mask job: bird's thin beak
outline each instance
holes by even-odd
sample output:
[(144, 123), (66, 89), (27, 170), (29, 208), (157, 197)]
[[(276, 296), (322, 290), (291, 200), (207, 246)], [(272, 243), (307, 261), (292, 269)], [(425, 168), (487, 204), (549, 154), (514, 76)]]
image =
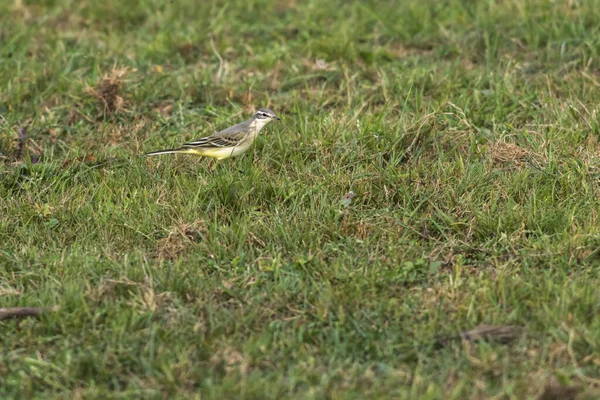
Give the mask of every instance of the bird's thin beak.
[(280, 118), (276, 116), (275, 115), (274, 119), (279, 121), (280, 120), (282, 119)]

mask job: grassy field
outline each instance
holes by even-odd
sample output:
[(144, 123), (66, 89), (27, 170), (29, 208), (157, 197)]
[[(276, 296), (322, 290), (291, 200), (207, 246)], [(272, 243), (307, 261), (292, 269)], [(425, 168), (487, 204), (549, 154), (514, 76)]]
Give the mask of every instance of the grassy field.
[[(544, 398), (592, 398), (600, 380), (600, 119), (600, 0), (414, 1), (192, 0), (5, 0), (0, 5), (0, 307), (58, 306), (38, 319), (0, 321), (0, 398), (154, 398), (509, 399)], [(284, 121), (270, 124), (246, 156), (218, 163), (186, 155), (143, 158), (140, 153), (175, 146), (244, 120), (260, 107), (271, 107)], [(455, 337), (482, 324), (503, 327), (506, 341), (493, 335), (480, 342)]]

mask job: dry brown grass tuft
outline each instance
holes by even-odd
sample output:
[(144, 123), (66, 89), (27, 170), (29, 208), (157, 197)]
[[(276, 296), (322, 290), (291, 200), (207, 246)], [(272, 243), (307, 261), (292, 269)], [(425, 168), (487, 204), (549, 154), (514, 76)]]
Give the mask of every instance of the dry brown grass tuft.
[(491, 160), (493, 165), (497, 167), (501, 166), (510, 167), (520, 167), (531, 161), (539, 160), (543, 159), (540, 155), (512, 143), (500, 142), (492, 143), (487, 145), (487, 155)]
[(389, 45), (389, 54), (398, 59), (402, 59), (410, 57), (428, 56), (433, 53), (433, 49), (428, 46), (423, 47), (407, 46), (402, 43), (397, 42)]
[(87, 86), (87, 92), (92, 95), (97, 99), (98, 103), (99, 116), (107, 117), (113, 114), (121, 112), (126, 109), (124, 108), (125, 102), (122, 96), (121, 96), (127, 74), (135, 71), (126, 67), (117, 69), (116, 64), (111, 71), (101, 77), (95, 88)]
[(340, 227), (340, 234), (347, 236), (352, 236), (356, 238), (361, 240), (365, 240), (369, 236), (371, 228), (370, 224), (363, 221), (351, 221), (344, 219)]
[(505, 344), (512, 341), (522, 334), (522, 330), (520, 327), (508, 326), (493, 326), (482, 324), (469, 331), (461, 332), (459, 337), (464, 341), (474, 342), (481, 341), (497, 342)]
[(162, 102), (157, 105), (157, 106), (153, 108), (153, 112), (154, 111), (160, 114), (165, 118), (169, 118), (173, 112), (174, 106), (172, 103), (166, 102)]
[(307, 70), (311, 72), (320, 71), (335, 71), (339, 69), (335, 62), (329, 63), (322, 59), (317, 58), (315, 59), (307, 59), (303, 60), (303, 64)]
[(206, 233), (205, 223), (201, 220), (197, 220), (190, 223), (180, 222), (170, 228), (167, 236), (159, 241), (157, 247), (157, 258), (162, 259), (173, 259), (184, 253), (190, 246), (202, 240)]
[(227, 373), (238, 371), (242, 376), (246, 376), (250, 369), (250, 360), (239, 351), (227, 344), (218, 347), (220, 348), (211, 357), (210, 361), (211, 361), (212, 366)]
[(283, 13), (297, 8), (297, 5), (295, 0), (277, 0), (273, 6), (273, 9), (278, 13)]
[(454, 340), (459, 339), (463, 342), (463, 345), (468, 346), (468, 343), (473, 342), (478, 342), (482, 341), (489, 342), (494, 342), (503, 344), (507, 344), (513, 341), (523, 334), (523, 330), (521, 327), (509, 326), (494, 326), (482, 324), (469, 331), (464, 331), (452, 336), (442, 337), (438, 339), (438, 343), (442, 346), (446, 346)]

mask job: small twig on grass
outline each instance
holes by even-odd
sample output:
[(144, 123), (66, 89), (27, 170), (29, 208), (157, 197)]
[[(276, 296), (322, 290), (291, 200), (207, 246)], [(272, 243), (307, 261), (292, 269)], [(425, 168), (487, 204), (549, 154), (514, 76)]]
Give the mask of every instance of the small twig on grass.
[(54, 312), (58, 310), (57, 306), (52, 307), (20, 307), (4, 308), (0, 308), (0, 320), (14, 319), (18, 319), (30, 317), (34, 317), (38, 318), (41, 314), (49, 312)]

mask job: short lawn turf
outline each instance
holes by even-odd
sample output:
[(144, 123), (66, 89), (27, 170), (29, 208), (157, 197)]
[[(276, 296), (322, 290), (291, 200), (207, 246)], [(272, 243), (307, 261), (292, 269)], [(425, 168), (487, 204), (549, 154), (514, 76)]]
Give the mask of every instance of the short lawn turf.
[[(163, 0), (4, 0), (0, 4), (0, 307), (59, 307), (37, 319), (0, 321), (0, 398), (283, 398), (526, 399), (556, 390), (571, 398), (598, 385), (600, 365), (600, 120), (600, 2), (592, 0), (437, 1)], [(244, 120), (260, 107), (271, 107), (283, 120), (270, 124), (247, 155), (217, 163), (191, 156), (141, 157), (142, 152), (172, 147)], [(516, 332), (510, 340), (460, 340), (455, 336), (484, 324)]]

